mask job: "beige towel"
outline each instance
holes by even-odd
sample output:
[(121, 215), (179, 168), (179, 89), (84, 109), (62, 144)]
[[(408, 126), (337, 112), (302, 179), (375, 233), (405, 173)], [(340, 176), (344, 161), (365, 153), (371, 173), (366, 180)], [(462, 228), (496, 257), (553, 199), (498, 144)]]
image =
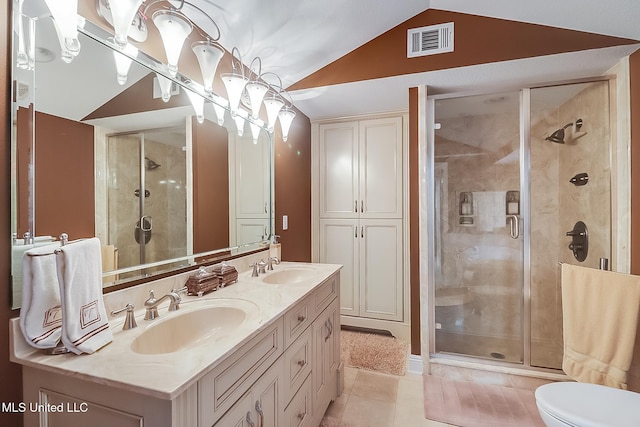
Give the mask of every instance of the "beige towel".
[(59, 248), (56, 252), (57, 271), (62, 309), (62, 329), (61, 338), (65, 347), (76, 354), (87, 353), (91, 354), (112, 341), (112, 334), (110, 330), (102, 295), (102, 277), (101, 247), (99, 239), (91, 238), (85, 240), (74, 242)]
[(578, 381), (605, 385), (623, 389), (627, 388), (627, 374), (631, 364), (640, 309), (640, 277), (571, 265), (562, 264), (562, 291), (564, 350), (562, 367), (566, 374)]

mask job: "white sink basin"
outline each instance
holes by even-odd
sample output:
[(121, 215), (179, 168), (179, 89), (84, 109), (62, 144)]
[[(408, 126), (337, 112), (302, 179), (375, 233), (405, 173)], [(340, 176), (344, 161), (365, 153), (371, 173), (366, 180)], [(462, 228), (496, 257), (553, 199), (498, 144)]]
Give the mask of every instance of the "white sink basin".
[(195, 308), (181, 309), (177, 312), (171, 313), (163, 312), (168, 318), (156, 320), (132, 342), (131, 347), (134, 352), (142, 354), (162, 354), (175, 352), (195, 345), (206, 340), (219, 340), (231, 334), (250, 318), (251, 310), (258, 310), (257, 306), (247, 301), (230, 302), (226, 300), (213, 302), (208, 305), (199, 305)]
[(316, 272), (316, 270), (312, 268), (298, 267), (289, 267), (289, 268), (272, 272), (262, 277), (262, 281), (269, 284), (289, 284), (302, 282), (312, 277)]

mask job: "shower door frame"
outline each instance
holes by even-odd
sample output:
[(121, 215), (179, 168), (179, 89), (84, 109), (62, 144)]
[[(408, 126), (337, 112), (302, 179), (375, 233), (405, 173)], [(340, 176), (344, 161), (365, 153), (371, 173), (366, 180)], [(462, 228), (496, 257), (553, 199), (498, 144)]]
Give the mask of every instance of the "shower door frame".
[[(421, 215), (420, 241), (426, 243), (426, 247), (421, 243), (421, 263), (420, 282), (426, 284), (426, 289), (420, 289), (423, 300), (421, 304), (421, 324), (429, 327), (421, 332), (421, 352), (426, 373), (430, 372), (428, 365), (432, 360), (443, 361), (462, 362), (468, 365), (506, 367), (517, 371), (522, 369), (555, 375), (560, 373), (559, 369), (531, 366), (531, 209), (530, 162), (531, 136), (530, 132), (531, 94), (532, 89), (573, 84), (607, 81), (609, 85), (609, 111), (610, 133), (609, 146), (611, 214), (610, 228), (611, 240), (611, 268), (617, 271), (627, 272), (629, 263), (621, 255), (621, 250), (626, 247), (625, 242), (629, 238), (613, 232), (615, 222), (619, 228), (629, 224), (624, 219), (614, 216), (625, 202), (619, 202), (614, 183), (620, 184), (619, 180), (630, 182), (630, 171), (622, 165), (623, 174), (613, 167), (619, 163), (620, 155), (625, 152), (620, 146), (628, 146), (629, 142), (621, 141), (616, 129), (616, 109), (621, 105), (617, 102), (615, 78), (610, 76), (597, 77), (562, 81), (524, 87), (494, 87), (484, 90), (435, 95), (428, 95), (428, 86), (418, 86), (418, 122), (419, 166), (425, 185), (419, 189), (419, 203), (426, 213)], [(485, 359), (464, 354), (436, 353), (435, 286), (436, 281), (435, 250), (435, 199), (429, 195), (435, 195), (435, 100), (467, 97), (504, 92), (520, 92), (519, 112), (520, 140), (519, 148), (521, 207), (520, 213), (523, 243), (523, 271), (522, 314), (523, 363)]]
[[(105, 133), (104, 137), (107, 153), (108, 151), (109, 138), (127, 136), (133, 136), (137, 137), (139, 170), (138, 179), (139, 179), (138, 188), (140, 191), (138, 205), (138, 220), (140, 220), (140, 225), (143, 226), (142, 219), (146, 217), (145, 210), (146, 173), (145, 162), (146, 153), (145, 144), (145, 134), (161, 131), (184, 130), (181, 126), (175, 125), (171, 126)], [(119, 272), (126, 273), (139, 271), (141, 275), (145, 276), (149, 273), (147, 269), (165, 264), (166, 260), (147, 262), (146, 257), (146, 246), (144, 232), (142, 229), (140, 235), (140, 241), (138, 245), (140, 249), (139, 256), (139, 264), (121, 268), (120, 267)], [(193, 203), (192, 191), (186, 191), (187, 215), (186, 229), (187, 237), (187, 257), (192, 256), (192, 233), (193, 225), (190, 220)], [(192, 152), (190, 139), (188, 136), (185, 141), (186, 153), (185, 157), (187, 176), (186, 178), (187, 188), (192, 188), (191, 177), (192, 166), (191, 161), (191, 154)], [(107, 173), (110, 174), (110, 160), (107, 155), (104, 160)], [(110, 236), (110, 225), (108, 220), (106, 226), (106, 236)], [(184, 129), (187, 133), (189, 129)]]

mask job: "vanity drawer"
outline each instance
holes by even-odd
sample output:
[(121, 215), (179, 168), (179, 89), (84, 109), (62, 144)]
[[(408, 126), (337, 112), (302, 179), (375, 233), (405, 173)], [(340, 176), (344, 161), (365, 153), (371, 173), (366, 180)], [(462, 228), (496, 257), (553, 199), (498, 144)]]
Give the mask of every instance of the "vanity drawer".
[(307, 328), (303, 334), (286, 350), (283, 357), (284, 363), (283, 363), (285, 371), (283, 385), (284, 400), (285, 404), (289, 402), (295, 393), (300, 387), (308, 375), (311, 371), (312, 353), (312, 332), (311, 328)]
[(281, 318), (235, 352), (239, 357), (230, 356), (198, 382), (198, 401), (199, 425), (210, 426), (226, 412), (277, 359), (283, 352), (282, 320)]
[(313, 309), (314, 302), (313, 295), (304, 299), (287, 312), (284, 316), (284, 330), (285, 334), (284, 341), (285, 349), (298, 338), (312, 322), (315, 316)]
[(311, 375), (308, 375), (300, 388), (292, 400), (286, 408), (284, 412), (284, 427), (302, 427), (311, 426), (312, 420), (312, 398)]
[(339, 277), (340, 277), (339, 273), (335, 273), (322, 284), (320, 286), (313, 294), (314, 300), (314, 309), (316, 314), (320, 313), (327, 307), (328, 307), (333, 300), (338, 297), (339, 293), (340, 284)]

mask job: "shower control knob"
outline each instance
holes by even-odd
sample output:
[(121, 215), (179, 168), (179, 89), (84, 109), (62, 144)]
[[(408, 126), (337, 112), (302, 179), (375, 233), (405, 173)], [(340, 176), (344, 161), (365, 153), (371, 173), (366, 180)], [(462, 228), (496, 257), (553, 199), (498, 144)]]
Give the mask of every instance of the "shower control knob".
[(576, 250), (580, 250), (582, 249), (582, 245), (580, 244), (574, 244), (572, 243), (568, 245), (568, 248), (573, 251)]

